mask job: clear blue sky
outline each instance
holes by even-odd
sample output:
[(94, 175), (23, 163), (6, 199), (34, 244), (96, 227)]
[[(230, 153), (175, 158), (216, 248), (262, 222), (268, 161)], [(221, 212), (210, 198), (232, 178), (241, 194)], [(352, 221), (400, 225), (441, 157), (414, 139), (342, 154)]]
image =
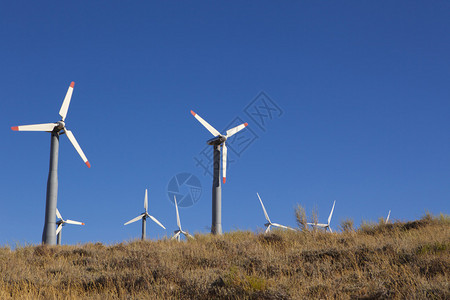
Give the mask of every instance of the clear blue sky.
[[(433, 213), (449, 212), (450, 188), (450, 1), (230, 1), (166, 1), (162, 2), (84, 1), (76, 3), (13, 1), (0, 3), (0, 97), (1, 179), (0, 245), (40, 243), (43, 226), (50, 143), (49, 133), (10, 131), (11, 126), (59, 121), (58, 112), (70, 82), (76, 83), (66, 124), (73, 132), (92, 165), (91, 170), (86, 167), (65, 136), (61, 137), (59, 164), (59, 184), (58, 207), (64, 217), (85, 222), (86, 227), (64, 226), (63, 243), (93, 242), (114, 243), (140, 237), (140, 223), (122, 225), (143, 211), (144, 189), (149, 188), (149, 211), (167, 227), (167, 232), (150, 221), (146, 230), (151, 239), (171, 235), (176, 228), (175, 210), (166, 193), (168, 181), (177, 173), (188, 172), (198, 177), (203, 187), (201, 199), (193, 206), (180, 209), (183, 226), (192, 233), (207, 233), (211, 224), (211, 180), (194, 162), (211, 136), (189, 113), (192, 109), (221, 131), (237, 117), (247, 122), (255, 138), (239, 157), (231, 153), (232, 162), (223, 191), (223, 231), (261, 229), (266, 221), (255, 193), (260, 192), (272, 221), (295, 227), (294, 206), (299, 202), (309, 213), (316, 207), (321, 221), (326, 221), (334, 199), (336, 206), (331, 228), (337, 229), (341, 220), (352, 217), (358, 225), (363, 219), (375, 221), (392, 209), (391, 218), (405, 220), (419, 218), (427, 209)], [(281, 110), (261, 128), (245, 112), (262, 90)]]

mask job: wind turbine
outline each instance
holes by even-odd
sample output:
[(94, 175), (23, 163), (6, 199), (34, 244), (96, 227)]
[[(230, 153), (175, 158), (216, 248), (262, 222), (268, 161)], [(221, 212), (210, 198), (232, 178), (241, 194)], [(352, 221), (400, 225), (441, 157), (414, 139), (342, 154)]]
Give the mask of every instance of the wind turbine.
[(56, 230), (57, 240), (57, 245), (61, 245), (61, 241), (62, 227), (66, 224), (80, 225), (84, 225), (86, 224), (81, 222), (70, 220), (64, 220), (61, 215), (58, 209), (56, 207), (56, 215), (60, 220), (55, 223), (58, 225), (58, 226)]
[(332, 209), (328, 218), (328, 222), (327, 224), (313, 223), (307, 223), (307, 224), (312, 226), (324, 228), (326, 230), (328, 229), (331, 233), (332, 231), (332, 230), (330, 226), (330, 223), (334, 209), (335, 205), (335, 200), (332, 207)]
[(385, 225), (386, 224), (388, 223), (391, 211), (390, 209), (387, 217), (385, 221)]
[(293, 230), (296, 231), (293, 228), (276, 223), (272, 223), (267, 213), (263, 203), (258, 193), (257, 194), (258, 197), (264, 212), (265, 217), (268, 222), (269, 223), (264, 224), (266, 227), (265, 233), (271, 232), (270, 231), (270, 227), (272, 226), (287, 229)]
[(141, 239), (144, 240), (146, 237), (146, 219), (149, 217), (151, 219), (160, 226), (165, 229), (166, 229), (156, 218), (148, 214), (148, 192), (146, 188), (145, 192), (144, 205), (145, 211), (141, 214), (135, 218), (134, 218), (123, 225), (127, 225), (129, 224), (137, 221), (141, 219), (142, 219), (142, 235)]
[(186, 238), (188, 237), (194, 239), (194, 237), (187, 232), (182, 230), (181, 225), (178, 208), (177, 203), (176, 196), (174, 196), (174, 201), (176, 209), (177, 222), (178, 230), (174, 231), (174, 236), (170, 239), (177, 239), (177, 241), (180, 241), (180, 235), (183, 234)]
[(221, 215), (221, 199), (220, 164), (221, 149), (222, 147), (222, 160), (223, 182), (224, 184), (226, 181), (227, 155), (227, 148), (225, 142), (226, 140), (241, 130), (248, 126), (248, 123), (244, 123), (226, 131), (226, 135), (223, 135), (193, 111), (191, 109), (191, 114), (215, 137), (207, 141), (207, 144), (213, 146), (213, 155), (214, 159), (213, 168), (213, 176), (212, 199), (212, 220), (211, 233), (216, 234), (222, 234)]
[(11, 127), (12, 130), (17, 131), (42, 131), (51, 133), (50, 164), (47, 184), (46, 205), (45, 220), (42, 241), (45, 244), (56, 245), (56, 235), (54, 229), (56, 225), (55, 217), (57, 204), (58, 178), (57, 174), (58, 168), (59, 138), (60, 135), (65, 133), (72, 144), (87, 166), (90, 168), (90, 164), (71, 131), (66, 128), (65, 121), (73, 91), (74, 86), (74, 82), (71, 82), (59, 112), (61, 120), (55, 123), (50, 123), (30, 125)]

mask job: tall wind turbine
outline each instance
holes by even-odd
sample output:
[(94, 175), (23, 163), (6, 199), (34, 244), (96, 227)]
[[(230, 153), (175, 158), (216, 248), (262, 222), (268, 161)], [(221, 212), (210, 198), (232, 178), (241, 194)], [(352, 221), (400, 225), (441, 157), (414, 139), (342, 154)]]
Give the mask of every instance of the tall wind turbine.
[(46, 207), (44, 228), (42, 238), (42, 242), (45, 244), (56, 245), (56, 238), (55, 229), (56, 223), (55, 219), (57, 202), (58, 182), (58, 178), (57, 174), (58, 168), (59, 138), (60, 135), (65, 133), (72, 144), (87, 166), (90, 168), (90, 164), (71, 131), (66, 128), (65, 121), (73, 91), (74, 86), (74, 82), (71, 82), (59, 112), (61, 120), (55, 123), (50, 123), (30, 125), (11, 127), (12, 130), (17, 131), (42, 131), (51, 133), (50, 164), (47, 184)]
[(222, 152), (222, 160), (223, 182), (224, 184), (226, 181), (227, 155), (227, 148), (225, 142), (226, 140), (246, 127), (249, 123), (244, 123), (226, 131), (226, 135), (223, 135), (193, 111), (191, 109), (191, 114), (215, 137), (207, 141), (207, 144), (213, 146), (213, 157), (214, 155), (213, 171), (212, 204), (212, 220), (211, 233), (216, 234), (222, 234), (221, 213), (221, 193), (220, 170), (220, 162), (221, 150)]
[(391, 211), (390, 209), (387, 217), (385, 221), (385, 225), (386, 224), (388, 223)]
[(258, 197), (264, 212), (265, 217), (268, 222), (268, 223), (263, 224), (266, 226), (265, 234), (266, 233), (270, 232), (270, 227), (272, 226), (281, 228), (288, 229), (295, 231), (293, 228), (276, 223), (272, 223), (269, 217), (262, 201), (258, 193), (257, 194)]
[(66, 224), (80, 225), (84, 225), (86, 224), (81, 222), (70, 220), (64, 220), (61, 215), (58, 209), (56, 207), (56, 215), (60, 220), (55, 223), (58, 225), (56, 230), (57, 240), (57, 245), (61, 245), (61, 241), (62, 227)]
[(331, 233), (332, 231), (332, 229), (330, 227), (330, 223), (334, 209), (335, 205), (335, 200), (332, 207), (332, 209), (328, 218), (328, 222), (327, 224), (313, 223), (306, 223), (309, 225), (317, 227), (324, 228), (326, 230), (328, 229)]
[(174, 195), (174, 201), (176, 209), (177, 222), (178, 230), (174, 231), (174, 237), (173, 235), (172, 239), (177, 239), (177, 241), (180, 241), (180, 235), (183, 234), (186, 238), (188, 237), (194, 239), (194, 237), (187, 232), (182, 230), (181, 225), (179, 214), (176, 197)]
[(144, 240), (146, 237), (146, 219), (149, 217), (151, 219), (160, 226), (165, 229), (166, 229), (156, 218), (148, 214), (148, 192), (146, 188), (145, 192), (144, 205), (145, 211), (141, 214), (135, 218), (125, 223), (124, 225), (128, 225), (129, 224), (137, 221), (141, 219), (142, 219), (142, 235), (141, 239)]

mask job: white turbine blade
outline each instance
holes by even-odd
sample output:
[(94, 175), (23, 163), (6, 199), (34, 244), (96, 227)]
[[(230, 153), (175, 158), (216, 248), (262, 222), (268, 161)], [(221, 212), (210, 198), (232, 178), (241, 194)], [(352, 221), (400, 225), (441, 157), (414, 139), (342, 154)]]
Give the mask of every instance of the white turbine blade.
[(219, 136), (221, 134), (213, 127), (197, 114), (193, 111), (191, 109), (191, 114), (206, 128), (209, 132), (215, 136)]
[(270, 231), (270, 226), (272, 225), (268, 225), (265, 231), (265, 233), (271, 232)]
[(85, 223), (77, 221), (71, 220), (67, 220), (65, 221), (67, 224), (80, 225), (85, 225)]
[(247, 126), (248, 126), (248, 123), (244, 123), (242, 124), (237, 126), (233, 128), (226, 131), (226, 137), (228, 138), (232, 136), (243, 129)]
[(287, 229), (289, 227), (276, 223), (275, 223), (270, 224), (276, 227)]
[(270, 223), (271, 223), (271, 222), (265, 208), (261, 199), (258, 193), (257, 194), (257, 195), (259, 199), (263, 209), (266, 220)]
[(223, 178), (223, 182), (225, 185), (226, 180), (227, 162), (227, 148), (225, 143), (224, 141), (222, 148), (222, 160)]
[(294, 230), (293, 228), (286, 226), (276, 223), (272, 223), (271, 225), (281, 228), (287, 229)]
[(45, 123), (43, 124), (38, 124), (28, 125), (16, 126), (10, 128), (14, 131), (39, 131), (50, 132), (59, 124), (55, 123)]
[(146, 188), (145, 193), (144, 204), (145, 212), (149, 211), (148, 210), (148, 192)]
[(129, 224), (137, 221), (143, 218), (144, 215), (145, 217), (145, 213), (144, 213), (140, 215), (125, 223), (124, 224), (124, 225), (128, 225)]
[(65, 133), (76, 150), (87, 166), (90, 168), (90, 164), (82, 150), (71, 131), (64, 128)]
[(56, 236), (62, 229), (62, 224), (63, 223), (59, 224), (56, 230)]
[(329, 231), (332, 233), (333, 232), (331, 228), (332, 227), (328, 227)]
[(328, 225), (329, 225), (331, 220), (335, 205), (335, 202), (337, 201), (334, 201), (332, 209), (328, 218)]
[(179, 229), (178, 231), (176, 231), (175, 235), (170, 239), (177, 239), (181, 232)]
[(389, 212), (385, 222), (387, 224), (388, 223), (391, 211), (390, 209)]
[(176, 209), (177, 223), (177, 227), (178, 225), (179, 230), (181, 230), (181, 223), (180, 221), (178, 208), (177, 203), (176, 196), (174, 196), (174, 200)]
[(166, 229), (156, 218), (148, 214), (147, 214), (153, 221), (163, 228)]
[(56, 215), (59, 219), (63, 220), (63, 219), (58, 209), (56, 207)]
[(72, 82), (71, 83), (65, 97), (63, 103), (59, 112), (59, 114), (62, 118), (62, 121), (64, 121), (66, 117), (68, 110), (69, 106), (73, 91), (74, 85), (76, 83)]
[(324, 228), (328, 226), (328, 224), (314, 223), (307, 223), (307, 225), (309, 225), (319, 227)]
[(189, 238), (196, 239), (194, 237), (187, 232), (185, 231), (181, 231), (184, 235), (184, 236)]

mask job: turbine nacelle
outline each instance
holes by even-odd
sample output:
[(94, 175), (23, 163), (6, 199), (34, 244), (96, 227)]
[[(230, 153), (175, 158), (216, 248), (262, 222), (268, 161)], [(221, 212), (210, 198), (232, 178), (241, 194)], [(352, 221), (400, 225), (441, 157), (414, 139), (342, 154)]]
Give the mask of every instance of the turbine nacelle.
[(209, 145), (220, 145), (224, 143), (227, 139), (227, 137), (222, 135), (220, 135), (216, 137), (208, 140), (206, 143)]

